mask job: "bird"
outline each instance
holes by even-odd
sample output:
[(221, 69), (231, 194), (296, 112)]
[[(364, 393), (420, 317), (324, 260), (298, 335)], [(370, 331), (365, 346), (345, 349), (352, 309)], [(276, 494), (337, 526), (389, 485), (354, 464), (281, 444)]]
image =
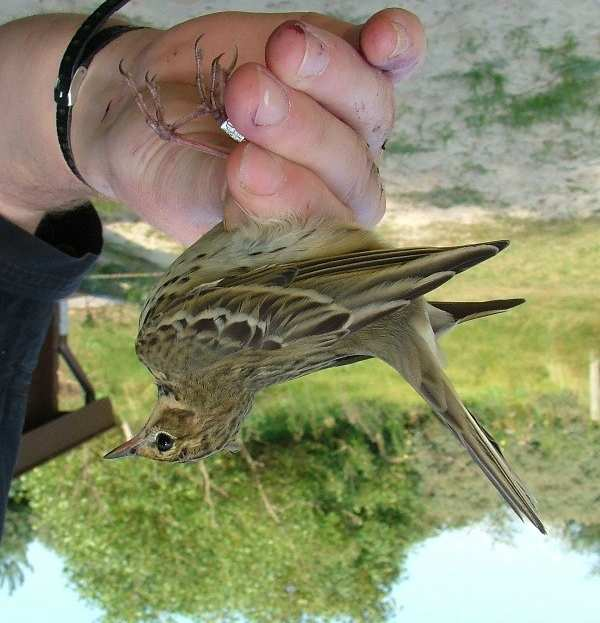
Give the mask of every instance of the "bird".
[(155, 379), (159, 397), (146, 423), (136, 435), (107, 454), (106, 458), (137, 456), (168, 462), (198, 461), (224, 450), (235, 451), (243, 422), (251, 410), (257, 393), (271, 386), (329, 368), (377, 357), (396, 370), (429, 405), (437, 417), (453, 434), (520, 519), (527, 518), (542, 534), (546, 532), (530, 494), (508, 463), (496, 441), (460, 399), (445, 371), (439, 339), (462, 322), (504, 312), (524, 302), (522, 298), (473, 302), (437, 302), (425, 297), (456, 275), (496, 255), (508, 246), (507, 240), (442, 247), (396, 248), (371, 231), (322, 216), (288, 217), (260, 222), (250, 219), (233, 229), (221, 222), (181, 254), (157, 284), (141, 311), (135, 351)]
[[(147, 421), (137, 434), (104, 456), (108, 459), (136, 456), (167, 462), (187, 463), (201, 460), (223, 450), (238, 450), (241, 424), (250, 413), (257, 393), (271, 386), (325, 369), (377, 358), (391, 366), (419, 393), (467, 452), (520, 519), (526, 518), (544, 535), (546, 531), (531, 495), (504, 457), (499, 445), (461, 400), (444, 371), (444, 358), (438, 340), (462, 322), (504, 312), (525, 302), (522, 298), (473, 302), (437, 302), (424, 297), (462, 271), (492, 257), (509, 245), (507, 240), (443, 247), (394, 248), (377, 233), (321, 215), (294, 215), (258, 221), (247, 215), (234, 227), (219, 223), (178, 257), (157, 284), (141, 311), (135, 352), (155, 379), (158, 399)], [(146, 73), (144, 81), (151, 98), (147, 105), (132, 76), (120, 62), (119, 69), (147, 123), (161, 139), (194, 148), (217, 157), (227, 157), (228, 149), (208, 144), (178, 131), (186, 122), (209, 114), (234, 141), (245, 140), (227, 120), (223, 99), (224, 88), (237, 62), (237, 48), (230, 66), (221, 66), (221, 54), (212, 61), (208, 82), (200, 71), (203, 59), (200, 34), (194, 45), (199, 107), (178, 121), (167, 124), (156, 78)]]

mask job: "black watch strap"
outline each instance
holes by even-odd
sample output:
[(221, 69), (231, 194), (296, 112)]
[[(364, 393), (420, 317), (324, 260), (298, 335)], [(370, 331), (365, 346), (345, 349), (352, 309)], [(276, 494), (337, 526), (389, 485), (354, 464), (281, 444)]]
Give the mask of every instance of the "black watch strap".
[(106, 45), (122, 34), (141, 27), (121, 25), (114, 26), (101, 30), (108, 19), (117, 11), (129, 2), (129, 0), (108, 0), (100, 5), (82, 24), (75, 34), (66, 49), (61, 62), (54, 97), (56, 104), (56, 125), (59, 144), (66, 163), (79, 180), (88, 185), (81, 175), (76, 166), (71, 149), (70, 138), (71, 115), (79, 87), (95, 54)]

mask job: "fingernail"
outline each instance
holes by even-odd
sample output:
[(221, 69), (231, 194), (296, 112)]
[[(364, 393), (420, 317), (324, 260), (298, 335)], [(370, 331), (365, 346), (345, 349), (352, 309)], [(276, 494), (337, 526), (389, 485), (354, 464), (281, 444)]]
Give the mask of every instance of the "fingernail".
[(396, 33), (396, 44), (394, 49), (387, 59), (392, 59), (406, 52), (412, 46), (412, 41), (408, 34), (407, 29), (403, 25), (393, 21), (391, 23)]
[(250, 143), (245, 146), (242, 156), (240, 166), (240, 184), (243, 189), (253, 194), (263, 196), (273, 195), (281, 186), (285, 179), (283, 169), (279, 160), (268, 152)]
[(326, 44), (315, 32), (310, 26), (299, 22), (293, 25), (304, 34), (305, 42), (305, 49), (304, 56), (297, 73), (301, 78), (318, 76), (324, 72), (328, 65), (330, 60), (328, 48)]
[(258, 126), (270, 126), (279, 124), (288, 116), (290, 103), (285, 88), (270, 75), (266, 70), (261, 67), (257, 67), (260, 87), (263, 93), (262, 98), (255, 112), (253, 120), (254, 124)]

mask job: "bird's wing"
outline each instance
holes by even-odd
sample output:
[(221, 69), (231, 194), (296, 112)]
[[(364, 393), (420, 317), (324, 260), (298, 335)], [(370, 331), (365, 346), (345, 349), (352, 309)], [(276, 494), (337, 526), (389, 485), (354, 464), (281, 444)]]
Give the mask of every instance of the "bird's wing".
[(359, 272), (379, 270), (392, 265), (396, 270), (401, 266), (410, 264), (410, 271), (413, 275), (422, 270), (425, 262), (427, 273), (431, 272), (429, 267), (436, 265), (448, 266), (451, 262), (455, 274), (472, 266), (506, 248), (508, 241), (497, 241), (450, 247), (419, 247), (403, 249), (389, 249), (361, 250), (343, 254), (289, 263), (282, 265), (274, 264), (263, 266), (257, 269), (241, 270), (230, 273), (219, 284), (229, 286), (247, 284), (262, 284), (269, 285), (278, 281), (280, 285), (293, 285), (304, 288), (303, 283), (316, 277), (339, 277)]
[(507, 241), (493, 242), (446, 248), (420, 248), (399, 250), (385, 249), (355, 252), (337, 256), (286, 264), (282, 266), (272, 265), (228, 275), (218, 284), (223, 287), (236, 287), (253, 285), (276, 286), (289, 289), (293, 288), (328, 296), (337, 304), (353, 312), (352, 328), (356, 329), (373, 320), (387, 310), (397, 309), (399, 300), (408, 302), (436, 288), (458, 273), (494, 255), (507, 246)]
[(186, 367), (190, 370), (210, 366), (241, 351), (271, 351), (285, 348), (302, 339), (311, 338), (317, 346), (329, 343), (347, 333), (351, 318), (351, 312), (335, 304), (331, 298), (312, 292), (306, 292), (274, 286), (246, 286), (227, 287), (212, 286), (189, 294), (176, 305), (147, 321), (138, 336), (136, 347), (138, 355), (152, 371), (169, 369), (171, 374)]
[(496, 254), (501, 247), (500, 243), (475, 245), (425, 253), (420, 251), (409, 260), (406, 251), (361, 252), (317, 261), (302, 262), (295, 266), (267, 266), (239, 275), (230, 274), (217, 283), (193, 289), (183, 297), (165, 298), (148, 313), (138, 336), (136, 347), (138, 355), (155, 375), (159, 371), (175, 374), (179, 371), (209, 367), (242, 351), (263, 351), (287, 349), (297, 346), (314, 351), (332, 346), (341, 337), (407, 305), (412, 300), (434, 289), (462, 270)]

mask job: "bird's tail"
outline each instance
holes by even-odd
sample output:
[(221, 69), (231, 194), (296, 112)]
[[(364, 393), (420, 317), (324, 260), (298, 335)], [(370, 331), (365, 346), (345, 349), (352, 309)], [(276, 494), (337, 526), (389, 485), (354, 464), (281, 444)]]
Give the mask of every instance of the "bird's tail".
[(477, 301), (475, 302), (442, 302), (426, 301), (426, 307), (427, 311), (435, 336), (439, 337), (455, 327), (459, 324), (471, 320), (501, 313), (525, 302), (525, 299), (505, 299), (503, 300)]
[[(544, 534), (545, 529), (536, 511), (534, 502), (521, 481), (507, 463), (497, 443), (464, 405), (442, 369), (434, 323), (430, 321), (431, 304), (421, 299), (412, 303), (409, 310), (404, 310), (402, 317), (397, 313), (397, 323), (391, 317), (384, 332), (379, 332), (383, 339), (371, 339), (372, 354), (384, 360), (402, 374), (411, 386), (427, 401), (441, 421), (451, 430), (501, 495), (521, 519), (525, 516)], [(506, 302), (495, 301), (482, 304), (457, 304), (470, 307), (462, 307), (462, 315), (457, 308), (450, 311), (447, 306), (452, 304), (434, 304), (445, 313), (454, 316), (453, 325), (468, 318), (495, 313), (516, 305), (518, 301)]]
[(520, 518), (527, 517), (536, 528), (542, 533), (546, 533), (544, 526), (536, 511), (535, 502), (527, 491), (525, 485), (511, 468), (504, 457), (498, 445), (491, 435), (465, 406), (462, 402), (445, 374), (440, 370), (444, 390), (445, 404), (441, 405), (435, 401), (428, 400), (438, 417), (454, 434), (505, 500)]

